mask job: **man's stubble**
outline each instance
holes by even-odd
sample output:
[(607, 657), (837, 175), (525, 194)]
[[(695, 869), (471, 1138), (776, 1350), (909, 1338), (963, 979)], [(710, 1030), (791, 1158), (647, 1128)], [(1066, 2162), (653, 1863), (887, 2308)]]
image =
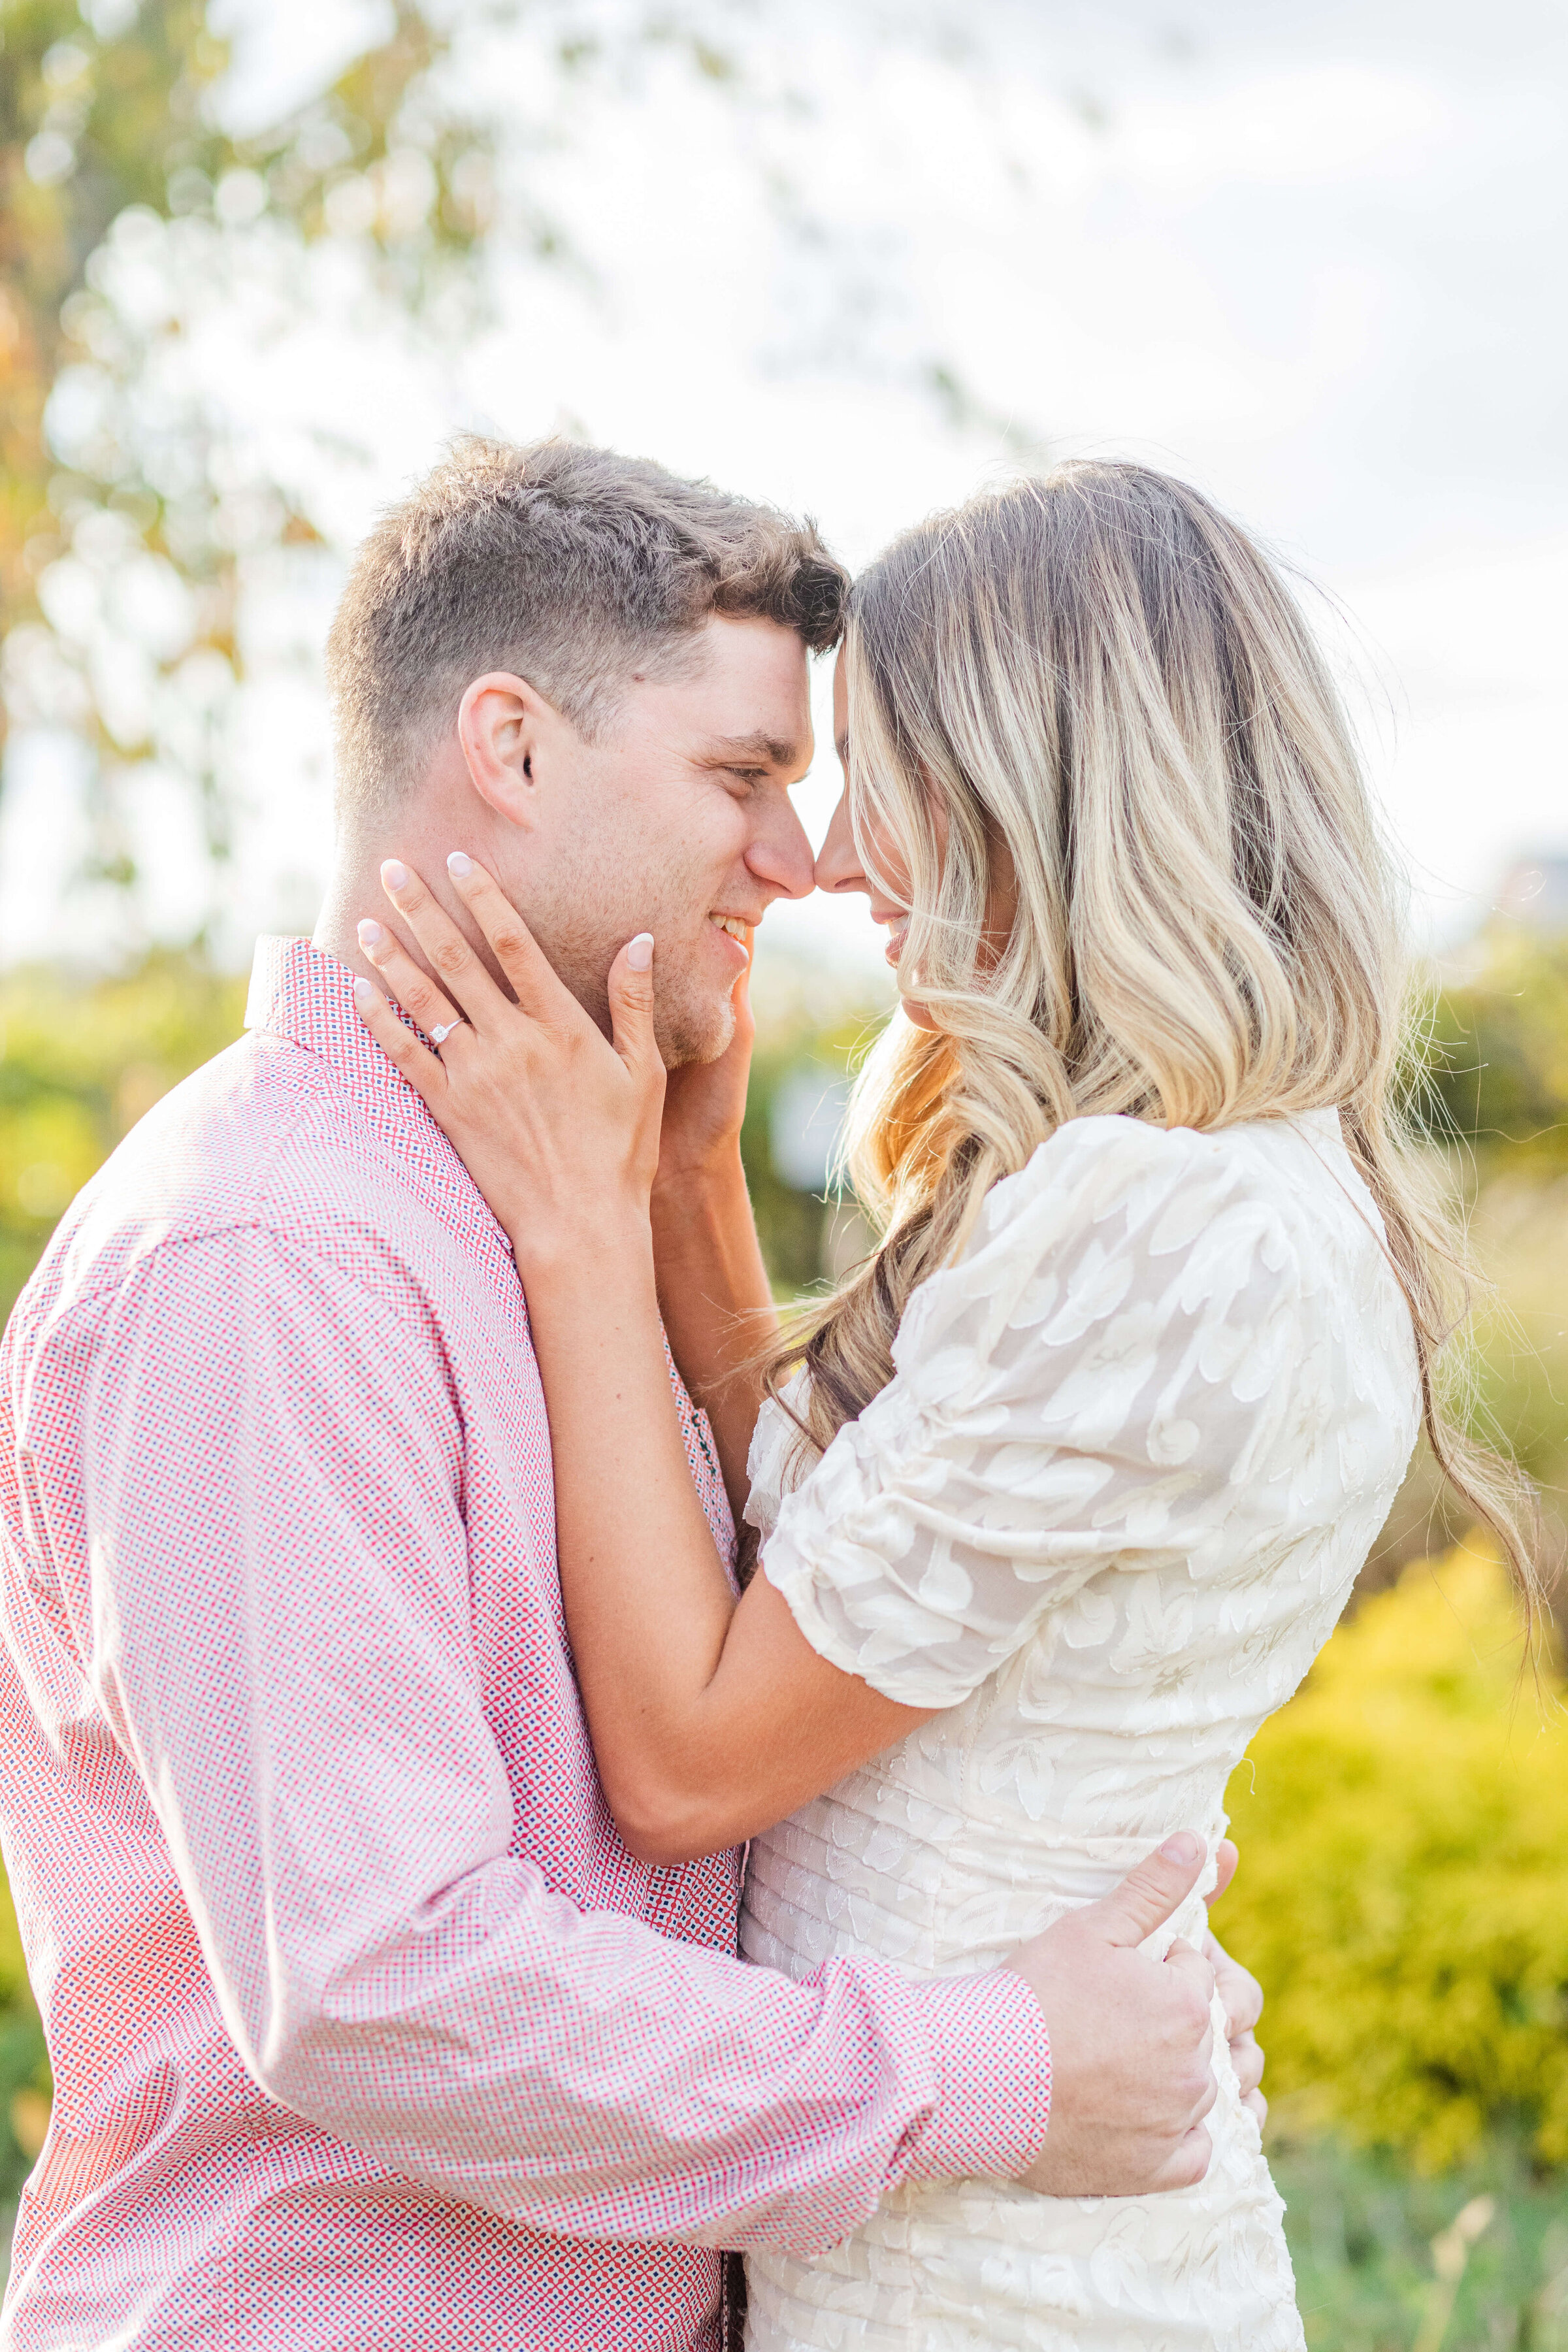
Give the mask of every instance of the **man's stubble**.
[[(651, 920), (644, 916), (640, 925), (655, 934), (655, 1033), (661, 1056), (668, 1070), (719, 1059), (729, 1045), (735, 1025), (733, 996), (699, 983), (678, 950), (668, 950), (662, 963), (659, 953), (659, 926), (657, 910)], [(612, 932), (605, 924), (602, 898), (595, 904), (593, 877), (584, 876), (582, 892), (574, 894), (574, 903), (556, 907), (534, 922), (535, 936), (561, 980), (607, 1037), (612, 1034), (606, 980), (616, 956), (638, 927), (636, 920)], [(679, 925), (668, 925), (666, 937), (678, 936)]]

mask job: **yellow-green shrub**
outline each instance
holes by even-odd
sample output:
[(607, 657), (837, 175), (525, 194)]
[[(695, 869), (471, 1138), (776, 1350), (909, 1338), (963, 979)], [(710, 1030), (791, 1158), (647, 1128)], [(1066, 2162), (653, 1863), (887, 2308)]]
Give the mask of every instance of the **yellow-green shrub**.
[(1504, 1572), (1494, 1558), (1463, 1547), (1441, 1560), (1419, 1562), (1337, 1633), (1302, 1691), (1260, 1734), (1228, 1792), (1242, 1867), (1216, 1923), (1228, 1944), (1264, 1981), (1270, 2094), (1289, 2094), (1300, 2121), (1331, 2122), (1354, 2139), (1400, 2147), (1428, 2170), (1459, 2158), (1492, 2122), (1523, 2117), (1542, 2161), (1568, 2161), (1568, 1738), (1555, 1689), (1520, 1680), (1521, 1634)]
[(26, 1279), (59, 1213), (130, 1126), (177, 1079), (230, 1042), (240, 1031), (244, 982), (215, 972), (198, 954), (160, 950), (123, 974), (89, 982), (49, 968), (17, 969), (0, 975), (0, 1320)]

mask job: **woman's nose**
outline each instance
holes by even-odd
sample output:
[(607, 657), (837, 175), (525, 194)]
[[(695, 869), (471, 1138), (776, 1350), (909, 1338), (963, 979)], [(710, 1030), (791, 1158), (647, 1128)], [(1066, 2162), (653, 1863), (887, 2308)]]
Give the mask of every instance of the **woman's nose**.
[(816, 860), (815, 873), (816, 887), (827, 893), (858, 890), (869, 892), (870, 885), (862, 869), (849, 818), (847, 792), (842, 793)]

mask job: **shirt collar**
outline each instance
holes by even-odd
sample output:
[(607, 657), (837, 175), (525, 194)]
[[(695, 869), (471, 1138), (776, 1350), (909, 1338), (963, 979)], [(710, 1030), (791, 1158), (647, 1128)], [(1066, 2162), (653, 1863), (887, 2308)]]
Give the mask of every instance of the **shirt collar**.
[(416, 1093), (399, 1074), (365, 1027), (355, 1005), (353, 971), (305, 939), (262, 935), (257, 942), (245, 1016), (245, 1028), (283, 1036), (320, 1057), (359, 1100), (383, 1113), (394, 1108), (405, 1118), (413, 1109), (428, 1118)]

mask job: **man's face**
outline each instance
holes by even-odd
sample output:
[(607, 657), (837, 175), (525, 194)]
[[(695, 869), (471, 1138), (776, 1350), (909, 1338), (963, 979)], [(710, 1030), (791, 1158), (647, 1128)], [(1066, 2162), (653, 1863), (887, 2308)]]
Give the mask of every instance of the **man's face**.
[(733, 1032), (733, 989), (747, 962), (747, 948), (722, 925), (751, 929), (776, 898), (805, 896), (813, 886), (813, 855), (788, 793), (808, 769), (813, 751), (805, 650), (795, 633), (765, 620), (710, 617), (697, 638), (689, 672), (677, 682), (636, 678), (611, 729), (592, 744), (557, 715), (542, 734), (534, 759), (538, 819), (514, 845), (513, 875), (499, 872), (562, 978), (593, 1016), (607, 1027), (606, 972), (621, 945), (643, 929), (655, 939), (656, 1028), (668, 1066), (720, 1056)]

